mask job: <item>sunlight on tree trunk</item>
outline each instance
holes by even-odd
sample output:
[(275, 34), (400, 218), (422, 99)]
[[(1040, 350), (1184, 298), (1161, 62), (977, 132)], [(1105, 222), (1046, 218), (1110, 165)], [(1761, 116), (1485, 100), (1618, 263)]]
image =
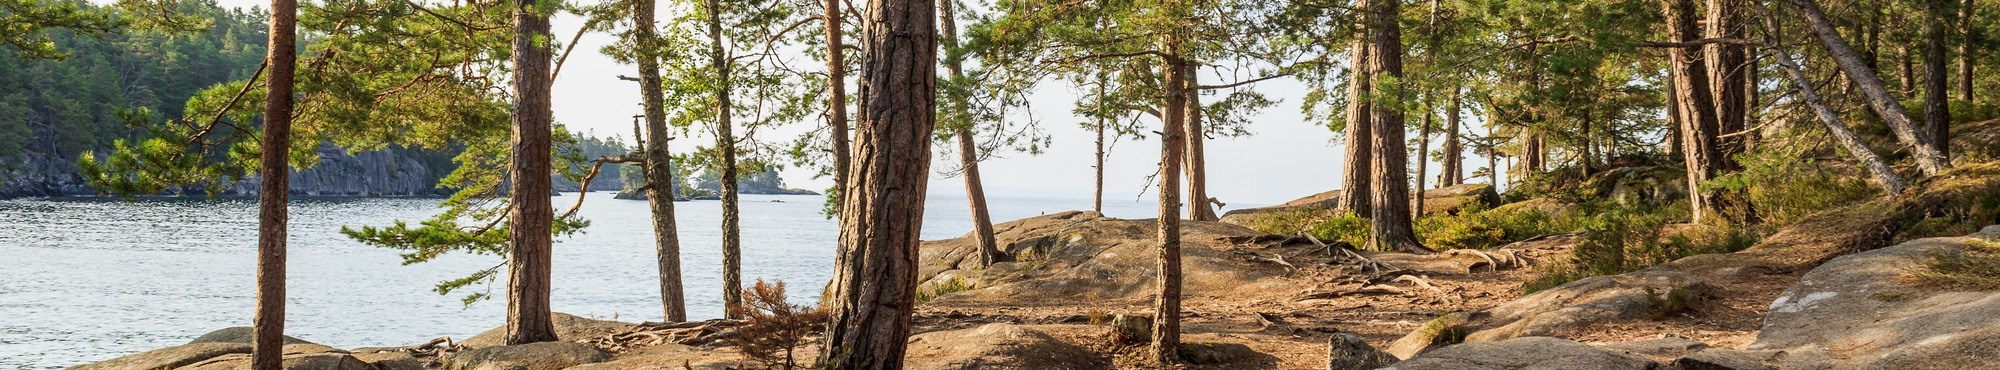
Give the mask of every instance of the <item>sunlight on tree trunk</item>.
[(550, 67), (551, 51), (548, 15), (532, 1), (521, 0), (513, 8), (514, 38), (512, 42), (514, 73), (514, 96), (512, 162), (509, 182), (512, 186), (509, 220), (510, 253), (508, 299), (505, 344), (513, 345), (557, 340), (552, 324), (549, 300), (552, 257), (551, 249), (553, 216), (551, 190), (551, 134)]
[(288, 211), (290, 135), (293, 118), (297, 3), (293, 0), (272, 0), (267, 57), (268, 78), (259, 173), (259, 220), (256, 307), (253, 320), (253, 335), (252, 368), (259, 370), (276, 370), (282, 367), (286, 297), (286, 262)]

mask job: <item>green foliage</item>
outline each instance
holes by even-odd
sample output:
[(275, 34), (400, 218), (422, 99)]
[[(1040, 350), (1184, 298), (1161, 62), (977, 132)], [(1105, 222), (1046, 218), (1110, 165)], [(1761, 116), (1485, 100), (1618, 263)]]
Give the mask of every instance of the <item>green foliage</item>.
[(971, 290), (975, 288), (974, 284), (960, 277), (954, 277), (947, 280), (933, 283), (924, 287), (920, 287), (916, 293), (915, 300), (919, 303), (926, 303), (935, 299), (949, 294)]
[(1981, 239), (1967, 239), (1964, 250), (1957, 253), (1933, 251), (1921, 267), (1906, 272), (1898, 279), (1912, 286), (1933, 289), (1959, 291), (1991, 291), (2000, 290), (2000, 243)]
[(1692, 292), (1684, 288), (1676, 287), (1664, 292), (1659, 291), (1653, 287), (1649, 286), (1643, 288), (1648, 309), (1648, 313), (1655, 319), (1663, 319), (1687, 310), (1692, 302), (1693, 298)]
[(1499, 211), (1484, 209), (1483, 205), (1475, 204), (1454, 215), (1442, 214), (1423, 217), (1417, 220), (1414, 227), (1423, 244), (1434, 249), (1483, 249), (1520, 241), (1537, 236), (1579, 230), (1584, 220), (1576, 216), (1558, 218), (1537, 210)]
[(1589, 277), (1627, 273), (1693, 255), (1736, 252), (1754, 245), (1761, 238), (1754, 231), (1746, 229), (1694, 226), (1671, 232), (1666, 229), (1686, 216), (1670, 213), (1642, 213), (1626, 210), (1614, 210), (1592, 219), (1584, 234), (1585, 241), (1575, 246), (1569, 259), (1562, 263), (1546, 265), (1538, 270), (1538, 278), (1524, 283), (1524, 291), (1532, 293)]
[(1814, 213), (1880, 195), (1880, 189), (1863, 178), (1867, 176), (1849, 168), (1843, 173), (1816, 160), (1799, 160), (1800, 154), (1779, 146), (1760, 146), (1735, 157), (1744, 169), (1722, 175), (1704, 184), (1704, 188), (1744, 195), (1765, 223), (1772, 225), (1788, 225)]

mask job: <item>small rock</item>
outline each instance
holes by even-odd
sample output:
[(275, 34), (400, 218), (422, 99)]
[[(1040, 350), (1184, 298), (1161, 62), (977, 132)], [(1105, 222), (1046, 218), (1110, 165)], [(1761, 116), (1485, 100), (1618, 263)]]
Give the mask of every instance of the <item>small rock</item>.
[(1494, 342), (1467, 343), (1444, 347), (1392, 365), (1383, 369), (1414, 370), (1484, 370), (1543, 369), (1651, 370), (1659, 368), (1659, 363), (1635, 356), (1615, 352), (1561, 339), (1546, 337), (1524, 337)]
[(1150, 343), (1153, 324), (1151, 318), (1147, 316), (1118, 314), (1111, 319), (1114, 341), (1127, 344)]
[[(1679, 370), (1776, 370), (1776, 367), (1766, 364), (1769, 359), (1776, 356), (1749, 351), (1713, 348), (1709, 348), (1694, 354), (1683, 356), (1676, 359), (1671, 363)], [(1763, 351), (1768, 354), (1776, 351)]]
[(1452, 313), (1437, 318), (1427, 323), (1422, 327), (1391, 343), (1386, 352), (1400, 359), (1409, 359), (1429, 350), (1462, 342), (1468, 329), (1464, 325), (1483, 314), (1471, 313)]
[(424, 370), (423, 363), (407, 352), (397, 351), (381, 352), (356, 353), (352, 355), (357, 359), (374, 366), (381, 370)]
[(1669, 336), (1661, 338), (1618, 343), (1599, 346), (1608, 349), (1622, 351), (1629, 353), (1642, 355), (1671, 357), (1691, 354), (1709, 348), (1707, 344), (1676, 336)]
[(469, 350), (452, 355), (445, 362), (445, 369), (479, 369), (495, 364), (503, 364), (510, 368), (517, 365), (526, 370), (552, 370), (608, 360), (611, 356), (594, 346), (578, 342), (558, 341), (481, 348)]
[(1328, 355), (1328, 370), (1371, 370), (1386, 366), (1399, 360), (1394, 355), (1376, 349), (1357, 336), (1346, 333), (1336, 333), (1329, 338)]

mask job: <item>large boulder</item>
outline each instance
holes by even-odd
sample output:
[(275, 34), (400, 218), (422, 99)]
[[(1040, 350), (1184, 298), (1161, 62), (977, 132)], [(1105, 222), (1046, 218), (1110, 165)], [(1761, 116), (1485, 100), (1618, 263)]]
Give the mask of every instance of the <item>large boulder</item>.
[(1328, 356), (1328, 370), (1369, 370), (1383, 367), (1400, 360), (1395, 356), (1372, 347), (1359, 337), (1346, 333), (1337, 333), (1329, 337)]
[[(1468, 333), (1463, 339), (1468, 342), (1486, 342), (1533, 336), (1558, 336), (1572, 334), (1593, 324), (1615, 320), (1640, 318), (1667, 313), (1669, 304), (1686, 307), (1691, 301), (1670, 302), (1676, 296), (1692, 299), (1701, 295), (1706, 286), (1701, 281), (1682, 272), (1660, 268), (1651, 268), (1627, 274), (1591, 277), (1533, 293), (1503, 304), (1464, 316), (1461, 325)], [(1421, 350), (1419, 343), (1430, 343), (1429, 336), (1436, 335), (1421, 329), (1404, 336), (1398, 343), (1408, 343), (1407, 348), (1392, 346), (1391, 352), (1403, 357), (1415, 354), (1410, 350)]]
[[(977, 243), (970, 237), (924, 242), (919, 251), (919, 290), (940, 295), (940, 300), (978, 300), (1014, 303), (1044, 301), (1053, 302), (1152, 296), (1158, 274), (1156, 220), (1116, 220), (1093, 212), (1070, 211), (998, 224), (995, 234), (1004, 262), (980, 267), (974, 253)], [(1229, 238), (1256, 238), (1264, 235), (1253, 230), (1222, 222), (1183, 222), (1183, 271), (1186, 293), (1194, 295), (1250, 289), (1297, 290), (1283, 276), (1286, 271), (1283, 265), (1254, 261)]]
[[(336, 352), (319, 352), (299, 353), (288, 350), (282, 359), (281, 367), (285, 369), (314, 370), (381, 370), (374, 365), (362, 361), (349, 354)], [(184, 367), (175, 369), (182, 370), (252, 370), (250, 354), (232, 354), (211, 359)]]
[(1046, 334), (1026, 327), (1002, 323), (992, 323), (976, 328), (919, 334), (911, 337), (905, 355), (905, 368), (918, 370), (995, 369), (1004, 370), (1109, 368), (1110, 361), (1091, 351), (1058, 341)]
[(444, 368), (449, 370), (491, 368), (516, 368), (526, 370), (551, 370), (562, 369), (584, 364), (596, 363), (610, 359), (610, 355), (597, 347), (584, 343), (565, 341), (555, 341), (506, 346), (487, 347), (456, 353), (446, 359)]
[[(199, 343), (241, 343), (248, 344), (253, 343), (254, 337), (253, 328), (246, 326), (224, 328), (204, 334), (189, 342), (190, 344)], [(313, 343), (290, 336), (284, 336), (283, 343), (288, 345), (292, 344)]]
[(1423, 214), (1456, 214), (1462, 210), (1470, 208), (1487, 209), (1500, 205), (1500, 196), (1491, 184), (1463, 184), (1426, 190), (1422, 192), (1424, 203)]
[(1780, 368), (1956, 369), (1990, 367), (2000, 349), (2000, 292), (1955, 291), (1913, 288), (1902, 284), (1900, 277), (1934, 256), (1962, 253), (1970, 241), (2000, 239), (2000, 226), (1991, 226), (1969, 237), (1920, 239), (1889, 247), (1840, 257), (1814, 268), (1772, 302), (1756, 341), (1748, 349), (1783, 350), (1789, 354), (1780, 359)]
[[(710, 349), (672, 343), (641, 347), (621, 354), (609, 361), (575, 366), (565, 370), (611, 370), (634, 369), (679, 369), (683, 368), (725, 370), (731, 369), (750, 368), (756, 364), (745, 360), (732, 348), (727, 347)], [(803, 345), (793, 354), (798, 361), (808, 363), (817, 357), (817, 345)]]
[(1650, 370), (1660, 368), (1660, 364), (1651, 360), (1595, 347), (1567, 340), (1547, 337), (1525, 337), (1494, 342), (1468, 343), (1449, 346), (1391, 365), (1382, 369), (1413, 370), (1494, 370), (1535, 369)]
[[(553, 313), (551, 318), (558, 340), (567, 341), (574, 341), (596, 336), (626, 332), (636, 328), (637, 324), (585, 318), (563, 313)], [(504, 344), (504, 327), (499, 327), (475, 335), (457, 343), (468, 348), (481, 348), (497, 346)]]
[(208, 343), (195, 343), (158, 349), (134, 354), (94, 363), (70, 367), (69, 370), (150, 370), (166, 368), (178, 368), (229, 354), (247, 354), (251, 352), (251, 345), (241, 343), (206, 342)]
[(1237, 209), (1228, 211), (1221, 216), (1221, 222), (1239, 225), (1250, 225), (1258, 223), (1274, 214), (1287, 212), (1332, 210), (1340, 208), (1339, 195), (1341, 190), (1333, 190), (1297, 199), (1280, 205), (1254, 208)]
[(1641, 167), (1622, 167), (1602, 172), (1596, 175), (1589, 184), (1595, 188), (1597, 196), (1612, 199), (1623, 205), (1634, 206), (1646, 205), (1655, 206), (1668, 204), (1674, 200), (1684, 198), (1688, 192), (1686, 171), (1677, 165), (1662, 165)]

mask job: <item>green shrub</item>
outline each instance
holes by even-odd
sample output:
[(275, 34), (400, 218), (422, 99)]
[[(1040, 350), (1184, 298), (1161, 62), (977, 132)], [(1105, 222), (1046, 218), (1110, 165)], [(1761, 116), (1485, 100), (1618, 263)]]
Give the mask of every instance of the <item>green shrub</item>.
[(1436, 250), (1461, 249), (1483, 249), (1515, 242), (1542, 235), (1572, 231), (1576, 230), (1578, 225), (1574, 216), (1559, 219), (1541, 211), (1527, 210), (1502, 212), (1484, 209), (1480, 206), (1472, 206), (1455, 215), (1442, 215), (1428, 216), (1417, 220), (1414, 228), (1423, 244)]
[(916, 293), (915, 300), (919, 303), (926, 303), (944, 295), (971, 290), (976, 287), (972, 283), (967, 281), (960, 277), (955, 277), (941, 282), (936, 282), (926, 287), (920, 287)]
[(1865, 175), (1846, 168), (1827, 166), (1818, 161), (1798, 159), (1799, 155), (1781, 147), (1758, 147), (1735, 157), (1744, 170), (1726, 174), (1704, 183), (1703, 188), (1743, 195), (1766, 225), (1788, 225), (1814, 213), (1874, 197), (1880, 194), (1880, 188), (1867, 181)]
[(1729, 227), (1700, 228), (1667, 234), (1665, 228), (1680, 218), (1671, 213), (1635, 213), (1624, 209), (1603, 214), (1594, 220), (1584, 233), (1585, 241), (1574, 247), (1571, 258), (1564, 262), (1540, 268), (1540, 276), (1523, 284), (1524, 292), (1531, 293), (1590, 277), (1626, 273), (1693, 255), (1736, 252), (1754, 245), (1759, 239), (1754, 231)]

